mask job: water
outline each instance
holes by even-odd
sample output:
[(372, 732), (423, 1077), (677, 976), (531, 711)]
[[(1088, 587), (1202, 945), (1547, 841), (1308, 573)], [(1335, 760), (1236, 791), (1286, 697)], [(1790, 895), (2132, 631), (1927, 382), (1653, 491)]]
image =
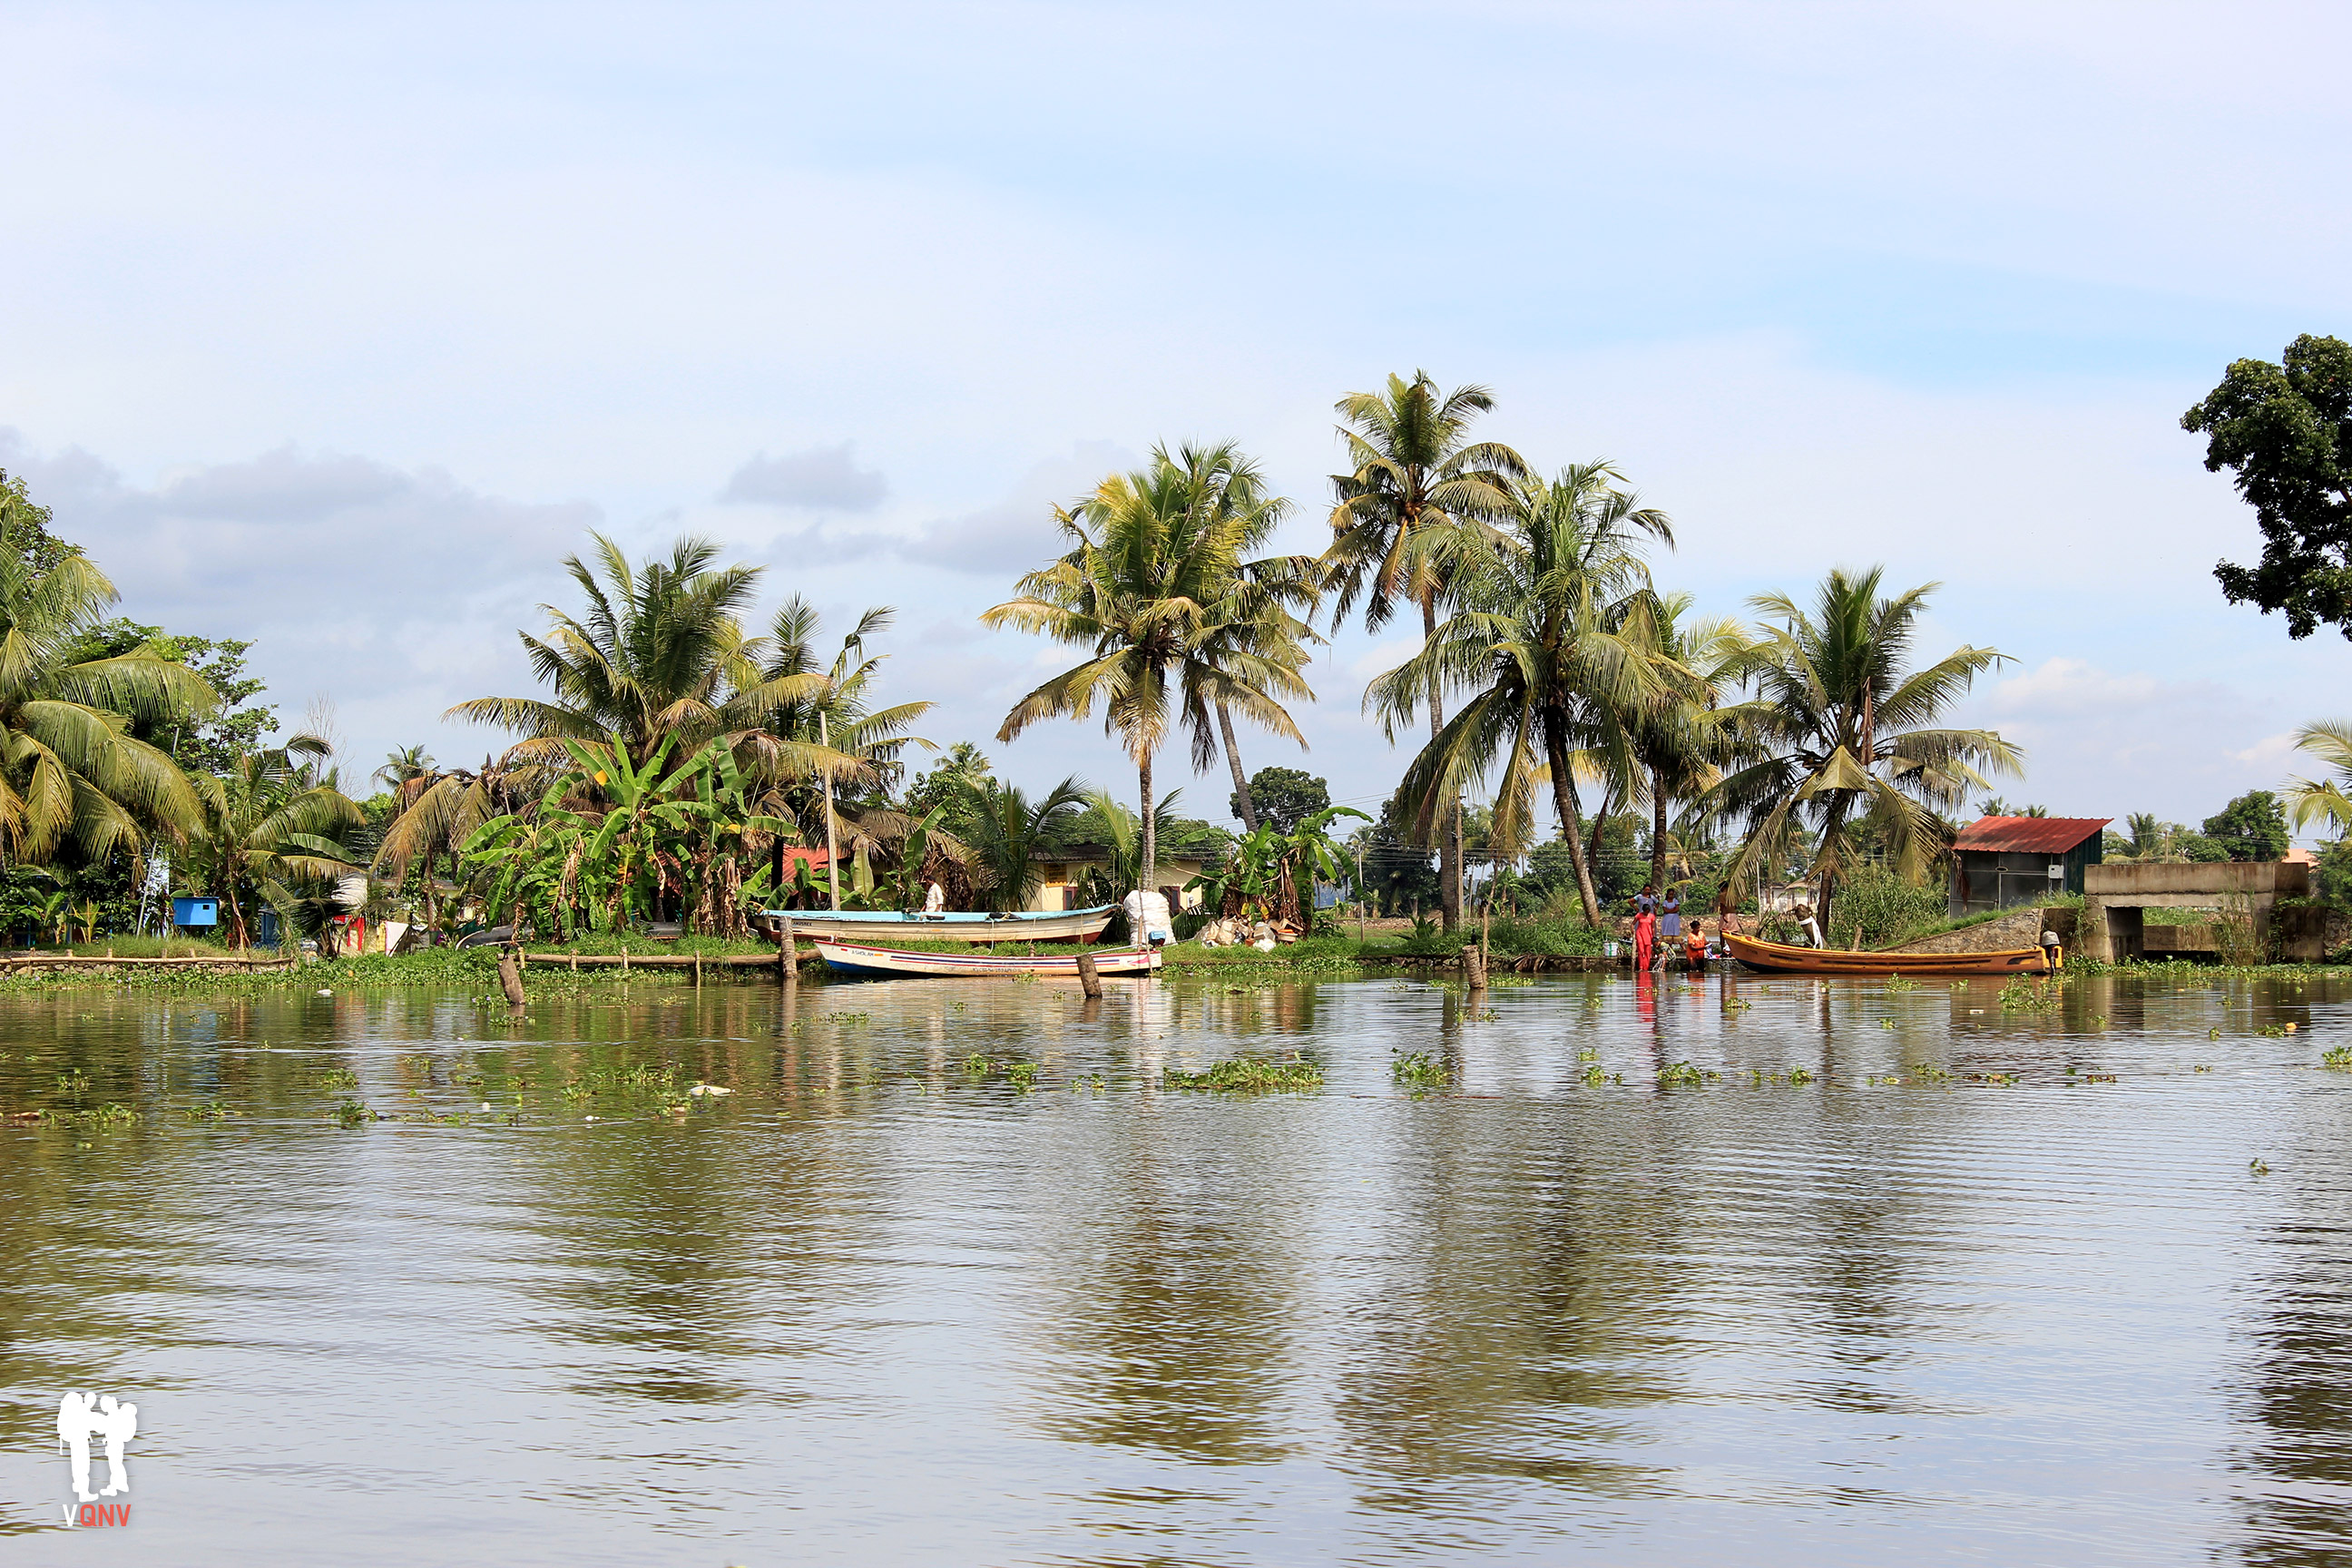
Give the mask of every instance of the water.
[[(520, 1026), (483, 998), (352, 994), (209, 1005), (88, 995), (0, 1004), (0, 1106), (134, 1107), (138, 1121), (13, 1124), (0, 1134), (0, 1552), (9, 1563), (1415, 1563), (1477, 1561), (1807, 1564), (2343, 1563), (2351, 1513), (2351, 1077), (2315, 1065), (2345, 1035), (2347, 987), (2081, 981), (2062, 1014), (2004, 1011), (1996, 982), (1892, 993), (1875, 984), (1591, 977), (1495, 990), (1481, 1005), (1418, 983), (1118, 984), (1096, 1010), (1054, 984), (728, 985), (540, 1001)], [(67, 1532), (55, 1402), (69, 1387), (136, 1399), (131, 1527)], [(1320, 1093), (1237, 1100), (1160, 1090), (1157, 1073), (1241, 1052), (1306, 1055), (1328, 1074)], [(1428, 1052), (1452, 1079), (1419, 1097), (1391, 1079), (1393, 1050)], [(344, 1128), (329, 1114), (349, 1097), (393, 1119)], [(1721, 1077), (1662, 1090), (1656, 1073), (1681, 1061)], [(1003, 1060), (1036, 1063), (1034, 1092), (1007, 1080)]]

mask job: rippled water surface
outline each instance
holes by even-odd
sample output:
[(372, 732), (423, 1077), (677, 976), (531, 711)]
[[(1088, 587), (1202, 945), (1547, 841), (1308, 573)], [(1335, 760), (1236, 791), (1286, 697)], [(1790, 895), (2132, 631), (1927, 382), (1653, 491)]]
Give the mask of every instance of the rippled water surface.
[[(0, 1130), (0, 1556), (33, 1563), (1399, 1563), (1485, 1561), (1806, 1564), (2345, 1563), (2351, 1530), (2352, 1075), (2318, 1065), (2347, 1036), (2342, 987), (2078, 980), (2063, 1012), (2003, 1009), (1996, 982), (1959, 987), (1576, 977), (1462, 995), (1394, 980), (1122, 984), (1096, 1007), (1049, 983), (667, 987), (535, 1003), (519, 1025), (485, 997), (348, 994), (205, 1005), (83, 994), (0, 1004), (0, 1107), (80, 1111)], [(128, 1394), (141, 1406), (130, 1528), (67, 1532), (55, 1404), (67, 1387)], [(1160, 1074), (1246, 1053), (1319, 1063), (1322, 1089), (1246, 1099), (1166, 1089)], [(1444, 1083), (1417, 1092), (1391, 1077), (1395, 1052), (1424, 1052)]]

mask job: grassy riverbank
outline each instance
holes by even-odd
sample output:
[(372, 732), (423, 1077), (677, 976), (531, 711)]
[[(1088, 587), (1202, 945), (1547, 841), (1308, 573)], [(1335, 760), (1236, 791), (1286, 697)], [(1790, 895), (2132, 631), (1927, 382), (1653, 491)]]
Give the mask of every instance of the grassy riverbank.
[[(0, 977), (0, 995), (69, 991), (107, 991), (194, 998), (303, 992), (451, 991), (495, 995), (499, 993), (496, 949), (482, 948), (318, 960), (254, 972), (89, 967), (36, 971)], [(1167, 976), (1332, 976), (1406, 964), (1421, 967), (1459, 952), (1460, 938), (1440, 942), (1379, 937), (1360, 943), (1353, 936), (1324, 935), (1262, 952), (1249, 947), (1214, 949), (1182, 942), (1165, 951)], [(652, 985), (693, 986), (695, 972), (685, 964), (624, 970), (613, 964), (571, 971), (562, 965), (566, 955), (677, 957), (774, 956), (772, 944), (698, 938), (672, 942), (596, 937), (572, 945), (537, 944), (526, 949), (525, 987), (531, 995), (560, 995)], [(2070, 974), (2215, 981), (2341, 974), (2341, 965), (2234, 966), (2181, 962), (2106, 964), (2077, 959), (2067, 965)], [(770, 965), (711, 965), (703, 970), (704, 984), (772, 985), (776, 980)], [(894, 943), (912, 949), (971, 952), (965, 943)], [(1038, 954), (1087, 952), (1076, 944), (1038, 943)], [(819, 979), (823, 965), (803, 953), (800, 973), (806, 979)], [(233, 957), (206, 944), (194, 944), (198, 957)], [(1508, 959), (1498, 942), (1494, 952), (1498, 970)], [(100, 942), (82, 951), (95, 956), (105, 951)], [(187, 944), (174, 942), (171, 956), (179, 957)], [(117, 943), (117, 956), (131, 956), (125, 943)]]

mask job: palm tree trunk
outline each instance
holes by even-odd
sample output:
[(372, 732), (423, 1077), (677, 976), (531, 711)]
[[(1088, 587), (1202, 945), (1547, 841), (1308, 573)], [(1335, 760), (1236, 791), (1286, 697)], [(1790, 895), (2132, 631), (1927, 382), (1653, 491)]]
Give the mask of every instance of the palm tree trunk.
[(1667, 797), (1663, 770), (1652, 769), (1653, 811), (1652, 883), (1663, 895), (1666, 886), (1666, 865)]
[[(1460, 800), (1457, 794), (1445, 804), (1447, 826), (1440, 847), (1440, 900), (1442, 930), (1451, 931), (1457, 927), (1462, 901), (1463, 833)], [(1441, 691), (1433, 678), (1428, 695), (1431, 731), (1433, 742), (1441, 734), (1444, 723)], [(1422, 595), (1425, 648), (1433, 645), (1437, 624), (1433, 590)]]
[[(1140, 793), (1141, 846), (1139, 862), (1139, 890), (1148, 892), (1153, 890), (1156, 879), (1156, 817), (1154, 794), (1153, 758), (1147, 749), (1138, 759)], [(1132, 939), (1140, 940), (1139, 933), (1130, 933)]]
[(245, 920), (236, 891), (236, 880), (233, 877), (228, 879), (226, 897), (230, 909), (231, 944), (234, 949), (242, 950), (248, 946)]
[(1221, 700), (1216, 706), (1218, 722), (1234, 787), (1239, 815), (1246, 832), (1255, 832), (1259, 826), (1254, 802), (1239, 755), (1228, 705)]
[(1605, 826), (1609, 817), (1616, 805), (1612, 788), (1604, 782), (1602, 797), (1598, 806), (1583, 852), (1588, 866), (1596, 865), (1601, 852)]
[(1600, 908), (1582, 837), (1580, 813), (1564, 738), (1546, 728), (1546, 750), (1552, 774), (1556, 807), (1559, 817), (1562, 839), (1570, 848), (1583, 910), (1587, 923), (1598, 927), (1601, 921)]

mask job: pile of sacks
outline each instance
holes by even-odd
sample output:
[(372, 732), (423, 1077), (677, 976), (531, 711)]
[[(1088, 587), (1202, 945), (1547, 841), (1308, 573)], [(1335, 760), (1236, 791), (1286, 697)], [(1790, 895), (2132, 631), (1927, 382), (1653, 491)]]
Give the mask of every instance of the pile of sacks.
[(1220, 917), (1206, 923), (1198, 933), (1197, 940), (1203, 947), (1252, 946), (1262, 952), (1272, 952), (1282, 938), (1281, 929), (1263, 919), (1249, 922), (1236, 917)]

